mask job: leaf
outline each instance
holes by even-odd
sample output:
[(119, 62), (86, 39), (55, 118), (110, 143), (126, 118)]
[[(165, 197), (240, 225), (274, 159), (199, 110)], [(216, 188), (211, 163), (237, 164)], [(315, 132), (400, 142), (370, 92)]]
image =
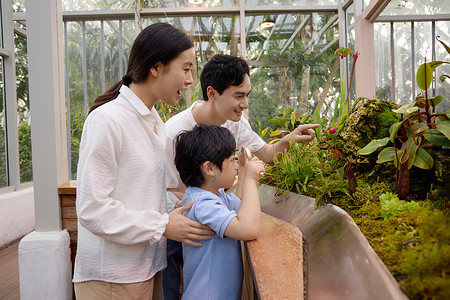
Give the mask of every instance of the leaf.
[(416, 157), (413, 165), (419, 168), (424, 169), (431, 169), (433, 166), (434, 161), (433, 160), (432, 156), (424, 149), (421, 147), (417, 148)]
[(395, 151), (394, 147), (389, 147), (385, 148), (379, 153), (378, 158), (376, 162), (378, 163), (382, 163), (386, 162), (393, 161), (395, 156)]
[[(407, 140), (406, 145), (407, 153), (408, 151), (409, 155), (408, 169), (410, 169), (413, 165), (415, 158), (417, 150), (419, 147), (414, 141), (414, 140), (412, 137)], [(419, 142), (420, 142), (421, 138), (419, 138)], [(417, 143), (419, 144), (421, 143)]]
[(402, 125), (406, 120), (405, 118), (405, 120), (392, 124), (390, 128), (389, 129), (390, 136), (390, 140), (393, 144), (395, 139), (395, 138), (399, 129), (400, 129)]
[[(430, 106), (435, 107), (440, 103), (444, 100), (443, 99), (441, 95), (437, 95), (437, 96), (428, 99), (428, 102)], [(426, 106), (426, 99), (422, 97), (415, 102), (416, 107), (425, 108)]]
[(397, 109), (393, 109), (392, 112), (403, 115), (404, 114), (408, 116), (411, 114), (416, 113), (420, 107), (414, 106), (414, 104), (407, 104), (409, 105), (404, 105)]
[(436, 40), (438, 40), (444, 47), (449, 54), (450, 54), (450, 47), (444, 42), (440, 39), (440, 36), (436, 36)]
[(449, 63), (445, 61), (433, 61), (429, 63), (432, 71), (435, 71), (433, 70), (444, 63)]
[(420, 65), (417, 71), (416, 77), (416, 81), (418, 85), (421, 90), (427, 90), (431, 84), (432, 80), (432, 71), (431, 67), (429, 63), (425, 63), (421, 65)]
[[(319, 106), (316, 106), (315, 117), (314, 123), (319, 124), (321, 124), (320, 111)], [(320, 137), (321, 127), (320, 125), (319, 127), (315, 128), (316, 138), (319, 140)]]
[(397, 155), (394, 155), (394, 161), (393, 159), (394, 165), (397, 169), (398, 167), (398, 158), (401, 161), (405, 159), (405, 153), (407, 153), (406, 146), (406, 144), (402, 144), (402, 148), (401, 149), (397, 151)]
[(348, 101), (346, 98), (340, 105), (340, 116), (342, 116), (346, 114), (347, 112), (347, 106)]
[(265, 136), (269, 128), (267, 127), (263, 130), (262, 131), (260, 136), (261, 138)]
[(433, 98), (430, 98), (431, 101), (430, 102), (431, 106), (435, 107), (436, 106), (443, 101), (443, 99), (441, 95), (438, 95)]
[(412, 125), (412, 130), (415, 136), (416, 136), (429, 129), (429, 128), (426, 124), (422, 123), (417, 123)]
[(294, 111), (293, 108), (289, 107), (287, 108), (283, 111), (283, 117), (285, 118), (289, 116)]
[(436, 129), (446, 136), (448, 140), (449, 138), (450, 140), (450, 121), (442, 121), (444, 122), (440, 122), (437, 126)]
[(421, 108), (425, 108), (425, 104), (426, 102), (425, 98), (420, 95), (421, 96), (416, 97), (415, 105)]
[(441, 78), (439, 78), (441, 82), (443, 82), (447, 79), (445, 78), (449, 78), (450, 80), (450, 76), (445, 74), (444, 74), (439, 77)]
[(286, 127), (286, 123), (291, 119), (287, 118), (283, 118), (271, 117), (273, 118), (269, 118), (268, 121), (270, 124), (275, 125), (279, 127)]
[(428, 141), (438, 146), (445, 146), (450, 147), (450, 140), (440, 131), (436, 129), (430, 129), (426, 131), (425, 131), (423, 135), (427, 141)]
[(280, 135), (283, 133), (288, 132), (287, 130), (276, 130), (270, 133), (270, 137)]
[(382, 147), (386, 145), (389, 141), (389, 137), (386, 137), (386, 138), (375, 140), (373, 140), (363, 148), (357, 151), (357, 154), (360, 155), (367, 155), (372, 153), (378, 149), (380, 147)]
[(291, 115), (291, 119), (290, 121), (293, 128), (295, 128), (296, 116), (294, 112), (292, 112)]

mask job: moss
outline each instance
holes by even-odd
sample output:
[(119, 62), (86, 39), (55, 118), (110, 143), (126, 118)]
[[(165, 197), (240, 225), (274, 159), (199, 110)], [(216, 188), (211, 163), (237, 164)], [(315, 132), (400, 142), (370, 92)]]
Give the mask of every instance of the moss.
[(450, 232), (448, 229), (450, 226), (450, 218), (437, 211), (432, 211), (424, 220), (424, 224), (419, 230), (419, 237), (420, 243), (415, 247), (410, 249), (405, 254), (404, 263), (400, 266), (399, 271), (406, 276), (400, 283), (401, 287), (405, 290), (411, 299), (423, 299), (428, 296), (431, 299), (450, 299)]
[[(362, 148), (378, 136), (389, 130), (390, 125), (396, 121), (395, 116), (390, 110), (399, 106), (386, 100), (375, 99), (371, 99), (360, 97), (355, 102), (349, 110), (348, 114), (330, 127), (338, 127), (336, 133), (330, 134), (327, 127), (322, 133), (320, 138), (321, 144), (321, 148), (326, 148), (339, 149), (344, 155), (354, 161), (356, 160), (358, 150)], [(370, 171), (376, 163), (377, 153), (371, 155), (359, 158), (359, 167), (361, 171), (368, 172), (367, 168), (370, 166)], [(330, 140), (333, 143), (330, 145)]]
[(375, 138), (378, 139), (384, 138), (388, 136), (389, 136), (389, 130), (390, 126), (398, 121), (396, 114), (392, 112), (391, 107), (386, 106), (386, 108), (385, 106), (380, 114), (379, 112), (378, 118), (379, 116), (377, 130)]
[(379, 203), (368, 203), (359, 208), (349, 212), (358, 226), (382, 261), (397, 280), (409, 299), (450, 299), (450, 230), (450, 218), (438, 210), (433, 210), (428, 202), (420, 202), (421, 208), (417, 210), (402, 212), (384, 221), (381, 217), (381, 209)]

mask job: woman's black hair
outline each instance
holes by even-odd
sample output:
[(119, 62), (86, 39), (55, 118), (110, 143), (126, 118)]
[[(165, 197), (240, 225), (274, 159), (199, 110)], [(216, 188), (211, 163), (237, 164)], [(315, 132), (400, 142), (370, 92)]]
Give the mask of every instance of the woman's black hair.
[(223, 161), (230, 157), (235, 153), (236, 143), (234, 137), (227, 128), (215, 125), (196, 125), (192, 130), (180, 132), (175, 139), (175, 164), (184, 185), (189, 186), (198, 187), (205, 182), (201, 170), (201, 165), (208, 160), (222, 170)]
[(193, 47), (193, 42), (185, 33), (169, 24), (165, 23), (156, 23), (144, 28), (136, 38), (132, 46), (129, 57), (127, 71), (124, 77), (118, 82), (112, 86), (103, 94), (97, 97), (90, 108), (89, 112), (91, 112), (96, 108), (105, 103), (117, 98), (121, 86), (124, 84), (128, 86), (132, 83), (138, 83), (144, 81), (147, 77), (150, 70), (156, 63), (160, 62), (166, 65), (184, 51)]
[(208, 101), (207, 89), (210, 85), (221, 95), (225, 89), (232, 85), (237, 87), (243, 83), (246, 74), (250, 76), (248, 65), (246, 61), (239, 57), (228, 55), (216, 54), (206, 63), (200, 76), (201, 86), (204, 100)]

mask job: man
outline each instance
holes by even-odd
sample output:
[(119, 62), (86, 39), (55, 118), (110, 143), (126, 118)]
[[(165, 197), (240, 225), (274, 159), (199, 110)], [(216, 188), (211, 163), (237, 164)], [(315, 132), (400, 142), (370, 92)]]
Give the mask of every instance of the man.
[[(319, 126), (318, 124), (307, 124), (298, 126), (295, 130), (285, 136), (275, 144), (266, 144), (251, 128), (247, 120), (242, 117), (244, 110), (248, 107), (249, 95), (251, 91), (249, 68), (245, 60), (238, 57), (218, 54), (214, 56), (205, 65), (200, 78), (204, 101), (197, 100), (187, 109), (177, 114), (166, 122), (167, 135), (166, 146), (166, 180), (167, 190), (177, 197), (168, 197), (168, 211), (172, 210), (176, 206), (177, 199), (181, 200), (184, 196), (185, 187), (182, 182), (174, 164), (174, 140), (181, 131), (193, 129), (195, 125), (200, 124), (224, 126), (229, 129), (235, 138), (237, 150), (243, 146), (252, 146), (254, 150), (253, 154), (266, 163), (272, 163), (275, 155), (281, 155), (285, 149), (289, 149), (290, 141), (301, 142), (309, 141), (315, 137), (315, 133), (313, 129)], [(166, 300), (179, 299), (180, 271), (182, 264), (181, 243), (169, 240), (167, 244), (168, 266), (163, 272), (163, 287)]]

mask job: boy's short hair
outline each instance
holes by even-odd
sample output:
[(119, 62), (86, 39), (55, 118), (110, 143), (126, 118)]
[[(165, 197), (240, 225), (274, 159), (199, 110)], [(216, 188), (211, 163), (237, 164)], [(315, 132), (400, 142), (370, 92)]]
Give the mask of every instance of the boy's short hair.
[(216, 54), (206, 63), (200, 76), (203, 98), (206, 102), (208, 100), (207, 89), (210, 85), (221, 95), (230, 85), (237, 86), (241, 85), (244, 80), (246, 74), (250, 76), (249, 67), (246, 61), (239, 57), (228, 55)]
[(215, 125), (196, 125), (192, 130), (179, 132), (175, 140), (175, 164), (184, 185), (188, 186), (198, 187), (204, 183), (204, 178), (201, 172), (201, 166), (204, 162), (209, 161), (216, 165), (221, 171), (223, 161), (231, 156), (235, 153), (236, 143), (234, 137), (227, 128)]

